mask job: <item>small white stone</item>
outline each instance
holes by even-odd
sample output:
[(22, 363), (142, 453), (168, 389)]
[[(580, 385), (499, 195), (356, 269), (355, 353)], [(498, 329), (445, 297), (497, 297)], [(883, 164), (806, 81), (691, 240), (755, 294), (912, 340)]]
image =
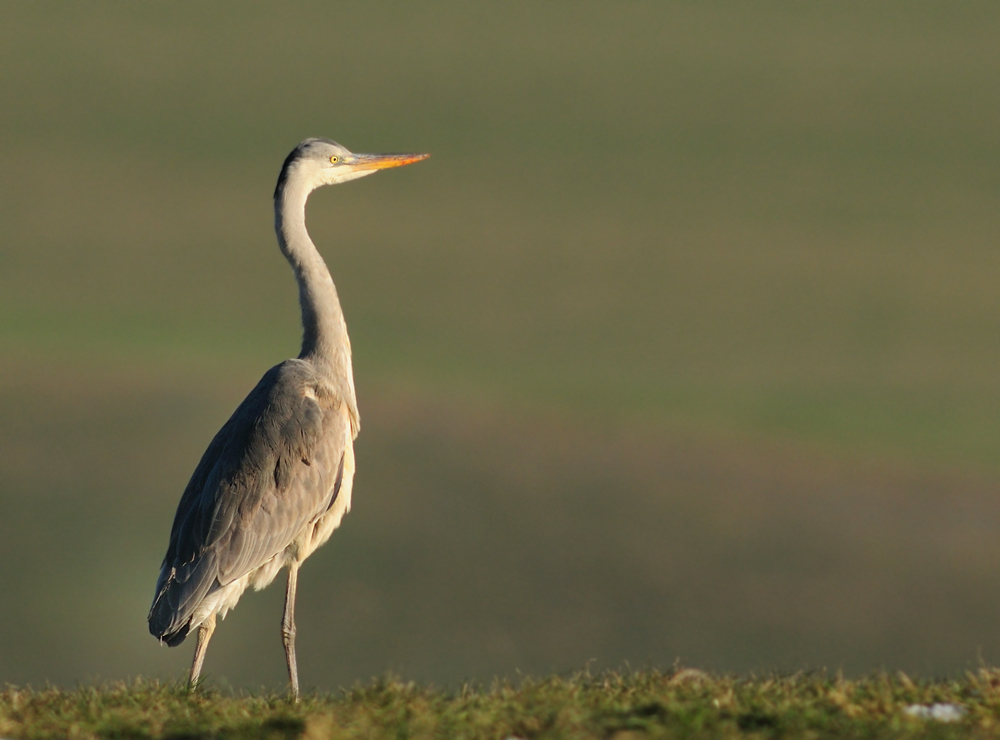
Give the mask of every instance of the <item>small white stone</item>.
[(942, 722), (953, 722), (961, 720), (967, 713), (966, 708), (960, 705), (951, 703), (936, 703), (931, 705), (924, 705), (916, 704), (910, 705), (904, 708), (904, 713), (912, 717), (937, 721)]

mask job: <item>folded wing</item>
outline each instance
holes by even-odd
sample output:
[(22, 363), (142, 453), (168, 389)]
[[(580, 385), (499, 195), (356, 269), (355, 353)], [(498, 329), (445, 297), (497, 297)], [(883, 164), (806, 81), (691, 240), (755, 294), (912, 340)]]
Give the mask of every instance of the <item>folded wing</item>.
[(186, 488), (177, 511), (149, 617), (150, 633), (172, 646), (186, 638), (194, 611), (207, 595), (261, 567), (285, 549), (308, 526), (329, 509), (339, 492), (349, 421), (343, 402), (336, 394), (318, 387), (309, 362), (291, 359), (271, 369), (245, 399), (209, 445)]

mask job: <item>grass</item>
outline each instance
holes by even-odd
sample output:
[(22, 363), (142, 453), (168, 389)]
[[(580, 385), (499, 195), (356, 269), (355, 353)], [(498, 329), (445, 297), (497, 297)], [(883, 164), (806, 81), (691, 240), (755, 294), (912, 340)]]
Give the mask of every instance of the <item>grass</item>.
[[(524, 679), (515, 684), (497, 683), (488, 689), (467, 684), (457, 691), (444, 691), (386, 677), (338, 694), (309, 695), (297, 706), (280, 695), (227, 695), (205, 688), (193, 693), (181, 685), (142, 681), (68, 691), (52, 688), (37, 691), (9, 688), (0, 693), (0, 735), (39, 740), (47, 738), (309, 738), (450, 738), (560, 738), (634, 740), (644, 737), (697, 738), (815, 738), (1000, 737), (1000, 672), (985, 668), (955, 680), (915, 681), (903, 674), (876, 674), (856, 680), (822, 674), (752, 677), (716, 676), (692, 669), (675, 668), (669, 672), (648, 671)], [(956, 703), (966, 710), (960, 721), (946, 723), (910, 717), (903, 709), (912, 704)]]

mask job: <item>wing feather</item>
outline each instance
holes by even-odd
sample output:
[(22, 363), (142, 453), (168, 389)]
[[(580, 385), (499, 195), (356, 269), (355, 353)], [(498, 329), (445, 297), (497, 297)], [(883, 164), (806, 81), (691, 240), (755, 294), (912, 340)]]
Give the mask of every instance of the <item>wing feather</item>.
[(317, 388), (310, 364), (302, 360), (289, 360), (269, 370), (211, 442), (194, 472), (178, 506), (149, 619), (151, 633), (172, 645), (184, 639), (191, 616), (206, 595), (252, 572), (289, 546), (305, 527), (327, 511), (335, 497), (343, 474), (343, 458), (351, 421), (344, 403), (333, 393)]

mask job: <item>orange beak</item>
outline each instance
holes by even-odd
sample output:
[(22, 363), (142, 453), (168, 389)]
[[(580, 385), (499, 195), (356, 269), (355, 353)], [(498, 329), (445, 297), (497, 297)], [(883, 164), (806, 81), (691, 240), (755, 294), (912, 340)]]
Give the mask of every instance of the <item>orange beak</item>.
[(354, 170), (375, 170), (403, 166), (429, 158), (430, 154), (355, 154), (344, 163), (348, 165)]

